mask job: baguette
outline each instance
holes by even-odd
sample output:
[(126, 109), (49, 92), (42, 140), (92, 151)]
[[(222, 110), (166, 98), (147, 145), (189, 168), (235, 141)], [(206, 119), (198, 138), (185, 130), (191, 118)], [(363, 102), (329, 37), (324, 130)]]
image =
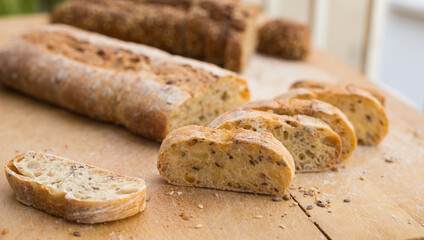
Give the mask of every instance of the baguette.
[(276, 99), (294, 98), (307, 99), (317, 99), (333, 105), (341, 110), (347, 117), (354, 127), (357, 138), (360, 145), (370, 145), (377, 146), (384, 138), (388, 132), (388, 119), (384, 108), (380, 102), (369, 93), (358, 88), (354, 87), (333, 87), (331, 88), (318, 89), (312, 88), (299, 88), (293, 89), (281, 95), (276, 97)]
[(385, 104), (385, 98), (384, 94), (376, 89), (370, 88), (355, 84), (349, 84), (345, 85), (326, 82), (315, 80), (299, 80), (301, 81), (297, 81), (291, 85), (290, 89), (297, 88), (306, 88), (325, 89), (338, 88), (343, 87), (347, 89), (353, 89), (357, 88), (367, 92), (371, 94), (374, 97), (384, 106)]
[(76, 0), (60, 4), (52, 11), (51, 18), (52, 23), (62, 23), (72, 25), (84, 29), (97, 32), (117, 38), (153, 46), (172, 53), (196, 58), (210, 62), (234, 71), (241, 71), (256, 47), (257, 39), (257, 25), (258, 11), (253, 7), (248, 6), (237, 1), (229, 1), (207, 0), (190, 1), (112, 0)]
[(14, 158), (6, 165), (5, 170), (7, 178), (11, 187), (15, 192), (16, 198), (19, 202), (55, 216), (61, 217), (67, 220), (72, 221), (91, 224), (122, 219), (136, 214), (144, 210), (146, 205), (146, 186), (143, 180), (120, 175), (101, 169), (52, 155), (48, 154), (32, 152), (28, 152)]
[(283, 195), (293, 178), (294, 174), (294, 165), (292, 157), (285, 147), (269, 133), (261, 133), (239, 129), (232, 131), (215, 129), (199, 126), (188, 126), (172, 131), (163, 142), (160, 148), (157, 166), (159, 172), (169, 183), (179, 185), (203, 187), (244, 192), (277, 195)]
[(29, 33), (7, 45), (0, 52), (0, 83), (6, 86), (32, 96), (99, 120), (121, 124), (134, 132), (151, 139), (162, 140), (171, 130), (190, 124), (206, 125), (222, 113), (247, 101), (251, 97), (246, 82), (232, 73), (209, 64), (170, 55), (164, 52), (145, 46), (127, 43), (62, 25), (53, 25)]
[(311, 40), (309, 28), (305, 25), (288, 19), (284, 19), (280, 18), (280, 19), (269, 20), (262, 25), (259, 31), (259, 38), (258, 51), (262, 53), (276, 56), (284, 59), (295, 60), (302, 60), (306, 59), (310, 51)]
[(296, 167), (296, 171), (301, 172), (313, 172), (326, 170), (334, 165), (339, 159), (341, 155), (342, 143), (339, 135), (332, 130), (329, 126), (322, 121), (318, 119), (301, 115), (288, 116), (253, 110), (234, 109), (222, 115), (208, 125), (208, 127), (229, 130), (237, 128), (242, 128), (259, 132), (269, 132), (286, 147), (292, 156)]
[(342, 155), (339, 162), (345, 161), (353, 152), (356, 149), (357, 141), (354, 129), (352, 125), (344, 114), (340, 110), (333, 106), (324, 102), (316, 100), (286, 99), (281, 100), (262, 100), (250, 102), (241, 107), (244, 109), (250, 109), (264, 111), (270, 111), (276, 114), (293, 116), (294, 115), (305, 115), (320, 119), (330, 126), (340, 137), (342, 141)]

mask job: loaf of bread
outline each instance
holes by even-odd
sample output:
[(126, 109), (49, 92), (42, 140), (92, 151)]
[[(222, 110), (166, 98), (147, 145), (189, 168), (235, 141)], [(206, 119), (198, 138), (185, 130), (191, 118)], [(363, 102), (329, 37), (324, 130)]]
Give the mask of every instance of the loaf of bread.
[(348, 92), (350, 90), (348, 89), (353, 89), (357, 88), (367, 92), (371, 94), (374, 97), (384, 106), (385, 104), (385, 97), (383, 93), (378, 90), (374, 88), (366, 87), (356, 84), (339, 84), (320, 81), (316, 80), (312, 80), (308, 79), (309, 80), (299, 80), (292, 84), (290, 88), (309, 88), (324, 89), (339, 88), (343, 87), (347, 89)]
[(207, 126), (207, 127), (230, 130), (240, 128), (260, 132), (269, 132), (286, 147), (292, 156), (295, 163), (296, 171), (301, 172), (313, 172), (325, 170), (329, 168), (338, 161), (341, 155), (342, 143), (338, 134), (333, 131), (330, 127), (321, 120), (303, 115), (296, 115), (292, 116), (282, 115), (278, 115), (273, 113), (253, 110), (245, 110), (237, 108), (222, 115)]
[(120, 175), (101, 169), (52, 155), (33, 152), (29, 152), (18, 156), (9, 161), (5, 168), (7, 179), (11, 187), (15, 192), (16, 198), (19, 202), (62, 218), (71, 221), (90, 224), (116, 220), (132, 216), (144, 210), (146, 205), (146, 186), (143, 180)]
[(6, 86), (24, 93), (96, 119), (121, 124), (136, 133), (149, 138), (161, 140), (172, 130), (189, 124), (206, 125), (222, 113), (248, 101), (250, 96), (246, 81), (230, 72), (209, 64), (176, 56), (145, 46), (127, 43), (62, 25), (53, 25), (29, 33), (7, 45), (0, 52), (0, 83)]
[(215, 129), (199, 126), (188, 126), (172, 131), (161, 144), (157, 166), (160, 173), (169, 183), (179, 185), (203, 187), (244, 192), (277, 195), (283, 195), (286, 189), (290, 184), (294, 175), (294, 165), (293, 158), (283, 145), (269, 133), (262, 133), (240, 129), (232, 131)]
[(295, 60), (302, 60), (306, 59), (310, 51), (311, 42), (310, 31), (306, 25), (287, 19), (280, 18), (267, 21), (260, 27), (259, 34), (259, 38), (258, 51), (262, 53), (276, 56), (284, 59)]
[(72, 25), (84, 29), (97, 32), (120, 39), (144, 44), (159, 48), (171, 53), (196, 58), (210, 62), (234, 71), (241, 71), (256, 48), (257, 39), (257, 20), (258, 12), (256, 8), (241, 3), (237, 1), (207, 0), (177, 0), (173, 1), (133, 0), (76, 0), (59, 4), (52, 12), (51, 19), (53, 23), (62, 23)]
[(270, 111), (276, 114), (293, 116), (294, 115), (305, 115), (320, 119), (330, 126), (340, 137), (342, 141), (342, 155), (340, 159), (342, 161), (346, 160), (353, 152), (356, 149), (357, 141), (354, 129), (352, 125), (344, 114), (340, 110), (333, 106), (324, 102), (316, 100), (286, 99), (280, 100), (260, 100), (247, 103), (241, 108), (246, 109), (250, 109), (264, 111)]
[(305, 99), (317, 99), (333, 105), (341, 110), (347, 117), (354, 127), (356, 136), (359, 144), (362, 145), (378, 145), (388, 133), (388, 119), (383, 105), (369, 93), (358, 88), (354, 87), (336, 87), (322, 89), (312, 88), (299, 88), (293, 89), (275, 98), (278, 99), (294, 98)]

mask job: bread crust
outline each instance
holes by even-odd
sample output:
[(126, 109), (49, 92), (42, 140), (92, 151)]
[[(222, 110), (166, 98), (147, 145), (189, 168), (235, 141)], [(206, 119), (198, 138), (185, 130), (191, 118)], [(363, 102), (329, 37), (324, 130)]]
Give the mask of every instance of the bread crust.
[[(256, 49), (256, 20), (258, 16), (257, 9), (237, 1), (200, 0), (196, 1), (158, 1), (136, 0), (131, 1), (103, 0), (93, 0), (89, 1), (77, 0), (60, 4), (53, 10), (51, 19), (53, 23), (62, 23), (72, 25), (84, 29), (97, 32), (121, 39), (149, 45), (160, 48), (174, 54), (180, 54), (186, 56), (193, 57), (210, 62), (234, 71), (241, 71), (251, 53)], [(233, 54), (232, 50), (235, 47), (239, 48)], [(254, 37), (250, 37), (252, 33)]]
[[(215, 146), (238, 143), (245, 143), (255, 145), (263, 146), (281, 156), (284, 162), (285, 179), (284, 180), (285, 186), (283, 186), (284, 189), (288, 188), (294, 176), (295, 167), (294, 162), (292, 157), (285, 147), (278, 140), (274, 138), (272, 134), (265, 132), (260, 133), (241, 129), (236, 129), (232, 131), (222, 130), (199, 126), (188, 126), (177, 129), (171, 132), (163, 142), (159, 150), (159, 155), (157, 165), (157, 167), (161, 175), (167, 179), (170, 183), (179, 185), (203, 187), (203, 185), (198, 185), (194, 183), (192, 185), (175, 183), (170, 181), (170, 179), (164, 174), (163, 167), (166, 160), (164, 154), (169, 147), (175, 144), (188, 141), (194, 139), (206, 140), (215, 142)], [(228, 186), (224, 186), (217, 189), (247, 192), (253, 192), (240, 189), (236, 189)], [(268, 192), (255, 192), (253, 193), (272, 194)], [(272, 159), (271, 162), (275, 163), (276, 159)], [(280, 194), (284, 194), (283, 190)]]
[(376, 89), (368, 87), (366, 87), (356, 84), (339, 84), (326, 82), (315, 80), (309, 79), (305, 79), (307, 80), (300, 80), (293, 83), (290, 87), (290, 89), (299, 88), (308, 88), (321, 89), (342, 88), (346, 88), (347, 91), (351, 91), (351, 89), (353, 89), (357, 88), (361, 90), (365, 91), (369, 93), (375, 98), (384, 106), (385, 104), (385, 97), (383, 93)]
[[(276, 97), (276, 99), (298, 98), (303, 99), (317, 99), (329, 103), (342, 110), (354, 127), (359, 144), (364, 145), (378, 145), (388, 133), (389, 127), (389, 121), (385, 110), (382, 104), (370, 93), (354, 86), (347, 87), (339, 86), (332, 86), (334, 87), (316, 88), (295, 88), (283, 94)], [(366, 111), (368, 111), (379, 118), (378, 122), (366, 113), (359, 112), (359, 105), (366, 107)], [(351, 102), (350, 106), (344, 106), (348, 101)]]
[[(91, 224), (117, 220), (132, 216), (144, 210), (146, 206), (146, 186), (143, 180), (120, 175), (95, 167), (79, 163), (60, 157), (48, 154), (28, 152), (17, 156), (8, 162), (5, 168), (7, 179), (11, 187), (15, 192), (16, 198), (19, 202), (50, 214), (56, 216), (63, 218), (70, 221), (81, 223)], [(43, 156), (47, 155), (61, 160), (67, 164), (75, 164), (87, 166), (89, 168), (95, 168), (98, 172), (113, 176), (119, 176), (124, 178), (129, 181), (135, 181), (140, 182), (140, 187), (139, 191), (129, 194), (125, 197), (107, 200), (83, 200), (77, 199), (67, 193), (65, 196), (54, 195), (51, 188), (40, 182), (20, 174), (19, 174), (13, 162), (21, 160), (25, 155), (36, 155)]]
[[(101, 46), (107, 48), (121, 49), (147, 58), (146, 70), (142, 69), (135, 74), (122, 71), (116, 71), (107, 67), (93, 66), (83, 62), (77, 61), (61, 54), (57, 54), (47, 51), (24, 37), (15, 40), (0, 51), (0, 82), (6, 86), (32, 96), (99, 120), (121, 124), (136, 133), (152, 139), (162, 140), (170, 130), (169, 125), (172, 116), (184, 114), (179, 107), (187, 103), (192, 99), (202, 95), (211, 86), (219, 81), (233, 82), (244, 91), (239, 93), (246, 102), (250, 97), (246, 81), (238, 77), (233, 73), (210, 64), (171, 55), (157, 49), (145, 46), (123, 42), (63, 25), (51, 25), (31, 33), (38, 34), (50, 33), (66, 35), (91, 46)], [(156, 72), (167, 66), (176, 69), (175, 74), (183, 70), (192, 74), (190, 83), (173, 84), (173, 81), (158, 80), (160, 76)]]
[[(314, 99), (310, 100), (306, 100), (291, 98), (286, 99), (266, 100), (251, 101), (240, 108), (264, 111), (269, 111), (283, 115), (296, 115), (301, 114), (321, 119), (325, 122), (339, 135), (342, 140), (342, 155), (340, 159), (340, 163), (348, 159), (356, 148), (357, 144), (357, 140), (354, 129), (352, 125), (345, 115), (345, 114), (335, 107), (327, 103)], [(333, 120), (330, 123), (329, 120)]]

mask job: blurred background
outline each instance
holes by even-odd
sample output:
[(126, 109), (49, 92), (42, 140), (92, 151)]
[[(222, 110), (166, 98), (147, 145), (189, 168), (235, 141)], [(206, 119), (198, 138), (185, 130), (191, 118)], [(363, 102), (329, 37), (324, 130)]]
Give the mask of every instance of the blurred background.
[[(424, 0), (243, 0), (246, 2), (260, 6), (272, 17), (288, 17), (309, 25), (312, 31), (314, 45), (326, 51), (357, 70), (362, 72), (372, 80), (378, 83), (420, 110), (424, 111)], [(48, 11), (56, 4), (63, 0), (0, 0), (0, 15), (6, 15), (25, 14)]]

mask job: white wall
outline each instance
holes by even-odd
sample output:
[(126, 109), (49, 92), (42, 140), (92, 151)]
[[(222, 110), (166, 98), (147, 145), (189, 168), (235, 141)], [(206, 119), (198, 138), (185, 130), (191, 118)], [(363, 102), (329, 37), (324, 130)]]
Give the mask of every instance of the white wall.
[(378, 80), (382, 83), (392, 88), (407, 98), (418, 108), (424, 111), (424, 11), (419, 14), (416, 11), (420, 9), (420, 5), (424, 10), (424, 1), (415, 1), (417, 5), (412, 6), (408, 11), (407, 4), (413, 1), (401, 0), (404, 2), (394, 1), (389, 6), (383, 36), (384, 41), (381, 47), (380, 66)]

